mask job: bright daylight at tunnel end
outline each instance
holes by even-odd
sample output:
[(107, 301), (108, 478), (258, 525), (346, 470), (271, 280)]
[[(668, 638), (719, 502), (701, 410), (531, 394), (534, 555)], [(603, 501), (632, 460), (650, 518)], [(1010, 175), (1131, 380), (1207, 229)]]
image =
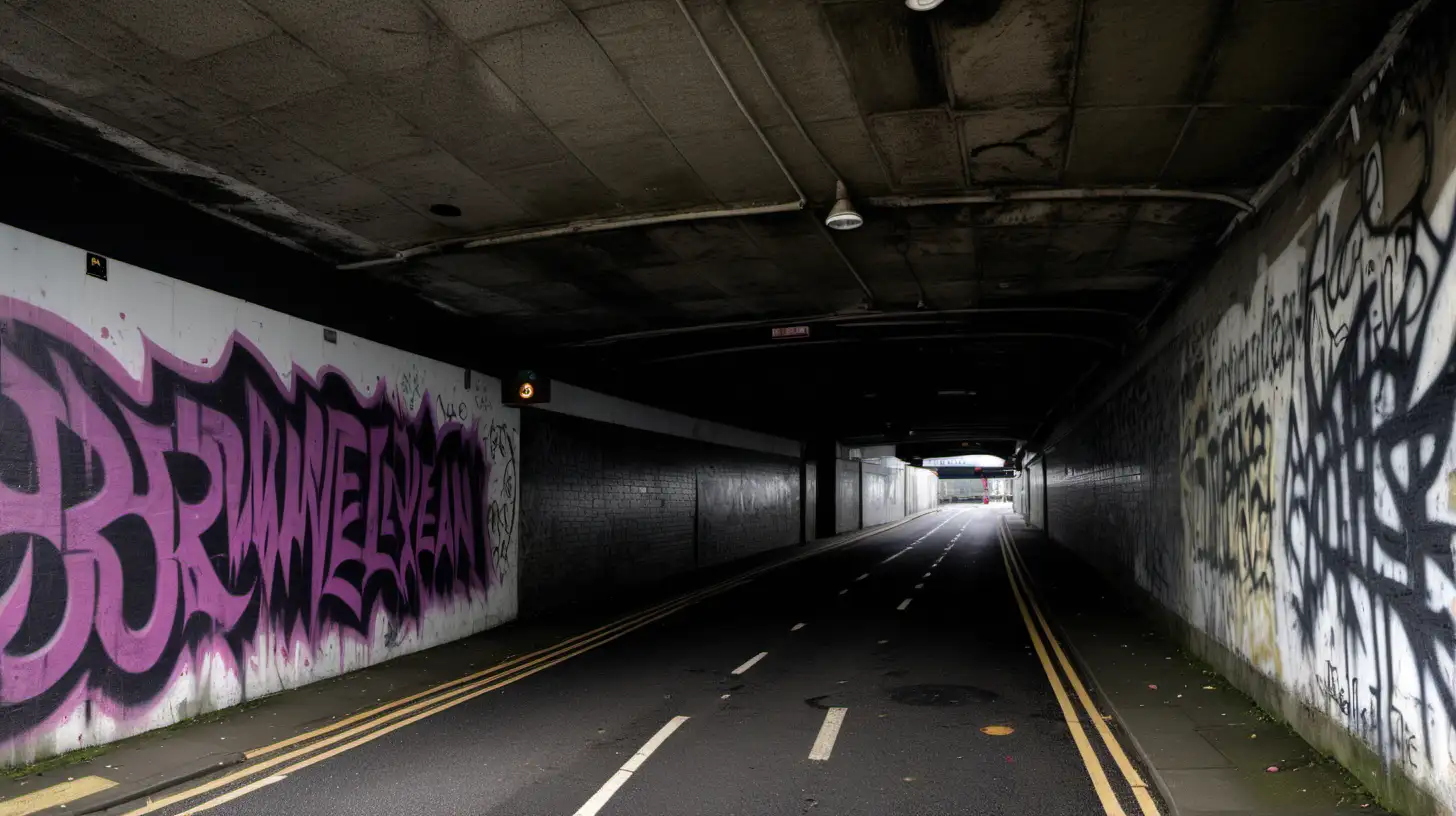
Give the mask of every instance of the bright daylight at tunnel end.
[(257, 814), (1068, 816), (1456, 816), (1456, 4), (1424, 0), (0, 0), (0, 814)]

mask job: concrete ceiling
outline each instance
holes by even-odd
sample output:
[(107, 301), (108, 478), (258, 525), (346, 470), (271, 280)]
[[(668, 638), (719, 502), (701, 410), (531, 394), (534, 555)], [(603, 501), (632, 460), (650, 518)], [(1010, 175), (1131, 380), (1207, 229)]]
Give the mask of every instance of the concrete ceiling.
[[(551, 359), (626, 387), (646, 376), (698, 377), (714, 405), (725, 401), (710, 383), (744, 375), (784, 388), (804, 380), (764, 375), (813, 369), (822, 389), (797, 408), (801, 418), (850, 398), (877, 400), (910, 370), (934, 393), (997, 377), (1020, 394), (997, 411), (944, 399), (865, 407), (834, 432), (869, 436), (946, 426), (949, 436), (1024, 438), (1071, 381), (1112, 353), (1186, 271), (1201, 263), (1240, 206), (1276, 169), (1347, 84), (1407, 0), (949, 0), (929, 14), (886, 0), (0, 0), (0, 97), (6, 126), (271, 237), (351, 274), (406, 287), (430, 305), (559, 354)], [(664, 335), (657, 330), (822, 316), (811, 345), (772, 346), (762, 325)], [(820, 227), (841, 178), (868, 220), (862, 230), (834, 235)], [(672, 214), (687, 220), (521, 241), (522, 233), (553, 226), (604, 228), (624, 219)], [(978, 203), (926, 204), (928, 197), (979, 196)], [(724, 208), (783, 211), (704, 219)], [(1028, 359), (1046, 367), (1042, 384), (1026, 378)], [(771, 425), (746, 399), (742, 416)], [(882, 379), (848, 387), (847, 376)]]

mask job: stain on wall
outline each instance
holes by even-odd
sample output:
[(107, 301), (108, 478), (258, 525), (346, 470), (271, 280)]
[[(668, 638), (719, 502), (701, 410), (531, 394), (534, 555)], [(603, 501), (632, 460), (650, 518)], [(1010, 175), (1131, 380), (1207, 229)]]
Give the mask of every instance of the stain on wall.
[(1121, 384), (1044, 452), (1052, 534), (1105, 568), (1134, 579), (1156, 598), (1373, 749), (1387, 767), (1456, 809), (1456, 514), (1452, 475), (1456, 467), (1456, 268), (1456, 127), (1450, 104), (1456, 11), (1440, 7), (1367, 89), (1341, 132), (1258, 225), (1240, 234)]
[[(441, 417), (434, 396), (462, 399), (464, 371), (346, 336), (327, 343), (320, 327), (247, 306), (233, 300), (114, 262), (107, 282), (80, 276), (84, 252), (4, 227), (4, 279), (15, 297), (0, 297), (0, 743), (12, 762), (115, 739), (471, 633), (514, 616), (513, 533), (491, 517), (513, 518), (509, 463), (492, 451), (490, 438), (514, 439), (514, 411), (462, 410)], [(248, 323), (313, 338), (312, 353), (268, 355), (249, 337)], [(195, 336), (187, 324), (208, 327)]]

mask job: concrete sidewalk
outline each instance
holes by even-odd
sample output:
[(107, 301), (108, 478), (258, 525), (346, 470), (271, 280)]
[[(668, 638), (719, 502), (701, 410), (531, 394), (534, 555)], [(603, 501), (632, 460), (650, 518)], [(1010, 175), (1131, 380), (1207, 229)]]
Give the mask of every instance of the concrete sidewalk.
[(59, 756), (14, 771), (0, 782), (0, 813), (38, 813), (13, 801), (62, 783), (96, 777), (109, 786), (94, 794), (69, 802), (61, 812), (81, 814), (102, 812), (191, 780), (211, 775), (246, 761), (245, 752), (297, 736), (385, 703), (421, 692), (523, 654), (548, 647), (600, 625), (754, 569), (782, 563), (881, 533), (925, 515), (921, 513), (890, 524), (773, 551), (641, 588), (620, 598), (566, 607), (522, 623), (514, 623), (332, 679), (266, 697), (136, 737)]
[(1283, 724), (1275, 721), (1218, 675), (1186, 655), (1128, 603), (1124, 594), (1109, 587), (1089, 565), (1010, 514), (1006, 519), (1032, 577), (1037, 595), (1082, 673), (1099, 690), (1104, 711), (1113, 716), (1143, 760), (1172, 816), (1324, 816), (1341, 813), (1388, 814), (1339, 764), (1321, 755)]

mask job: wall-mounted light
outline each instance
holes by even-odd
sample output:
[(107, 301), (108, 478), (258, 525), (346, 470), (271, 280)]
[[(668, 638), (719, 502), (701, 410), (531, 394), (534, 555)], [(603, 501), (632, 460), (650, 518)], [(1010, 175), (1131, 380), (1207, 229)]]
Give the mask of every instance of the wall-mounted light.
[(915, 11), (928, 11), (940, 6), (943, 0), (905, 0), (905, 3), (908, 8)]
[(836, 184), (836, 201), (825, 221), (826, 226), (838, 230), (850, 230), (860, 227), (865, 220), (855, 209), (849, 198), (847, 189), (843, 182), (839, 180)]

